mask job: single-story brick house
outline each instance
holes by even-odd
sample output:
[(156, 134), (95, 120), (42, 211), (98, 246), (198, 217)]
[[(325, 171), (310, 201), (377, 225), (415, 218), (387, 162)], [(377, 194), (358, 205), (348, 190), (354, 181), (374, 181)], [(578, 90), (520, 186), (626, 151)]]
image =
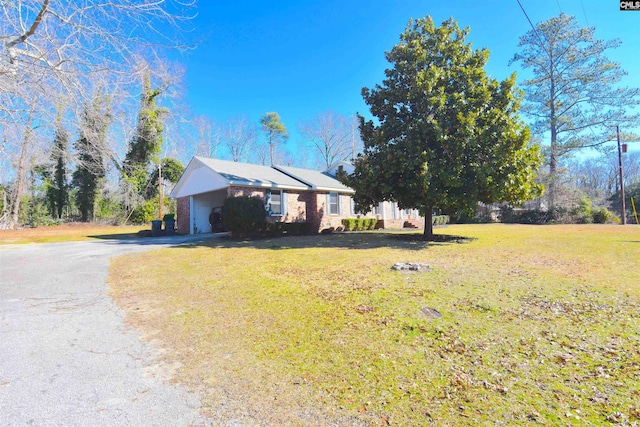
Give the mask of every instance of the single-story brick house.
[[(208, 233), (212, 231), (209, 222), (209, 215), (213, 209), (221, 207), (227, 196), (256, 196), (264, 199), (269, 221), (293, 222), (310, 221), (318, 232), (328, 229), (342, 227), (342, 219), (359, 216), (377, 216), (381, 226), (385, 226), (385, 211), (379, 212), (382, 204), (366, 215), (355, 213), (351, 197), (355, 192), (335, 179), (335, 173), (340, 167), (345, 168), (352, 167), (349, 163), (341, 162), (324, 172), (284, 166), (267, 166), (227, 161), (196, 156), (189, 162), (182, 176), (169, 196), (177, 199), (177, 231), (182, 234)], [(410, 218), (408, 211), (401, 212), (397, 209), (388, 215), (390, 221), (396, 215), (401, 228), (405, 223), (400, 217)]]

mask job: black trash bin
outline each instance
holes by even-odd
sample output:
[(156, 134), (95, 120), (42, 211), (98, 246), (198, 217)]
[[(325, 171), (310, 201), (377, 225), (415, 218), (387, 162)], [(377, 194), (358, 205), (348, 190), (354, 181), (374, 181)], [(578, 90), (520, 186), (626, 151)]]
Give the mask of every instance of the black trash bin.
[(163, 235), (162, 224), (162, 220), (152, 220), (152, 236), (154, 237), (158, 237)]
[(165, 219), (165, 233), (168, 237), (169, 236), (175, 235), (175, 220), (173, 219)]

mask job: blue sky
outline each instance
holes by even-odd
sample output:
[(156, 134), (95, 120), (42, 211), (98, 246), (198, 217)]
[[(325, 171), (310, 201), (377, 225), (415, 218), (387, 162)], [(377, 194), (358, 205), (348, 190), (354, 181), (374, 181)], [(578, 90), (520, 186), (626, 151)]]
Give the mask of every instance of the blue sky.
[[(461, 27), (470, 27), (469, 41), (476, 48), (488, 47), (491, 55), (486, 70), (493, 77), (503, 79), (516, 71), (520, 82), (525, 76), (516, 64), (508, 65), (517, 49), (519, 37), (531, 28), (516, 0), (452, 1), (435, 0), (303, 1), (217, 1), (199, 0), (199, 14), (194, 23), (196, 34), (206, 37), (196, 50), (181, 58), (186, 67), (186, 97), (195, 115), (203, 114), (218, 122), (243, 115), (256, 124), (266, 111), (277, 111), (290, 131), (292, 144), (301, 138), (296, 129), (297, 123), (329, 110), (346, 115), (367, 114), (368, 110), (361, 96), (361, 89), (381, 82), (387, 64), (383, 54), (396, 44), (409, 19), (431, 15), (437, 25), (450, 17), (456, 19)], [(603, 39), (621, 38), (623, 46), (608, 53), (609, 58), (618, 62), (629, 74), (624, 82), (628, 86), (640, 86), (640, 11), (621, 12), (618, 0), (520, 0), (531, 20), (535, 24), (563, 12), (576, 17), (581, 26), (596, 26), (596, 37)]]

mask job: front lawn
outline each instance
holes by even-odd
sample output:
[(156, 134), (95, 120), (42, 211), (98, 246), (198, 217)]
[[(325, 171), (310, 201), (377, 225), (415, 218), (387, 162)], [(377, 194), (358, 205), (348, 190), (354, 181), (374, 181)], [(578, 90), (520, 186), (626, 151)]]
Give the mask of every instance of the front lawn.
[[(520, 425), (639, 425), (640, 415), (640, 227), (597, 225), (553, 226), (495, 225), (453, 225), (436, 231), (473, 239), (426, 244), (405, 234), (366, 233), (240, 241), (221, 239), (204, 244), (129, 255), (113, 260), (109, 281), (114, 298), (125, 311), (129, 322), (164, 349), (164, 361), (178, 367), (175, 376), (201, 394), (206, 412), (218, 421), (233, 419), (259, 425)], [(432, 266), (427, 272), (403, 272), (389, 269), (395, 262), (422, 262)], [(440, 312), (441, 318), (428, 318), (426, 307)]]
[(44, 226), (33, 228), (27, 228), (16, 230), (0, 230), (0, 245), (5, 244), (46, 243), (73, 241), (83, 241), (97, 239), (109, 239), (130, 238), (134, 237), (138, 231), (145, 228), (144, 226), (119, 226), (103, 225), (92, 223), (72, 223), (52, 226)]

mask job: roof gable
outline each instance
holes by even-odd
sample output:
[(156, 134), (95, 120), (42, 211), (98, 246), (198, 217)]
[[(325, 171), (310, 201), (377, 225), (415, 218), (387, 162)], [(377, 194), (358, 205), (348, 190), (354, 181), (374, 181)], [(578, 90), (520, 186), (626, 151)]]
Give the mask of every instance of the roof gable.
[(329, 174), (318, 171), (284, 166), (267, 166), (221, 160), (196, 156), (191, 159), (183, 174), (171, 193), (170, 197), (177, 198), (219, 190), (232, 186), (243, 186), (305, 191), (311, 190), (352, 194), (354, 191), (340, 182)]
[(189, 163), (178, 182), (172, 191), (170, 197), (175, 198), (204, 193), (221, 189), (226, 188), (228, 184), (226, 179), (207, 166), (198, 158), (194, 157)]
[(323, 172), (286, 166), (274, 166), (272, 167), (308, 185), (313, 190), (348, 193), (355, 193), (352, 189), (344, 185), (333, 177)]

